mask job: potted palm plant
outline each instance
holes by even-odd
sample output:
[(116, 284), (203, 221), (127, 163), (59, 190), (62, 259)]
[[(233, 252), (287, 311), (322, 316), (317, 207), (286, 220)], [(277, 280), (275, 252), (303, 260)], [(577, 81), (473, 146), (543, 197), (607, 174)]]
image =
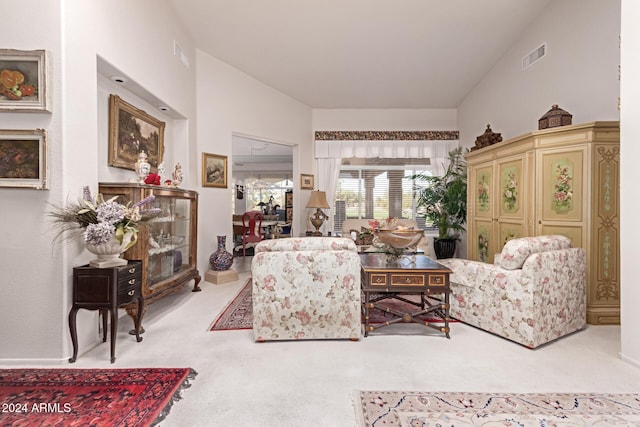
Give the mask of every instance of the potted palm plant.
[(434, 241), (434, 250), (438, 259), (454, 257), (456, 244), (459, 239), (460, 232), (465, 231), (467, 208), (467, 169), (464, 154), (469, 151), (460, 147), (448, 153), (449, 163), (444, 174), (440, 176), (432, 176), (421, 174), (413, 175), (413, 179), (426, 182), (427, 186), (419, 190), (417, 194), (417, 208), (438, 230), (438, 236)]

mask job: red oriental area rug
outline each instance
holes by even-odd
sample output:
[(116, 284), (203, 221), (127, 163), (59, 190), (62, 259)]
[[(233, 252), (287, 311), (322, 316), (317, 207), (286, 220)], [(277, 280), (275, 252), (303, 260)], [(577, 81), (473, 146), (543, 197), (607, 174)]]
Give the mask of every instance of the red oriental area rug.
[[(213, 322), (209, 329), (210, 331), (231, 330), (252, 329), (252, 280), (249, 278), (238, 294), (222, 311)], [(407, 312), (416, 310), (415, 306), (396, 300), (387, 300), (384, 304), (401, 311)], [(374, 324), (379, 323), (384, 323), (390, 319), (389, 315), (384, 313), (379, 310), (370, 310), (370, 323)], [(438, 319), (426, 320), (429, 321), (442, 321)], [(456, 322), (452, 318), (450, 322)]]
[(181, 390), (190, 386), (189, 382), (198, 374), (190, 368), (148, 368), (146, 369), (0, 369), (0, 425), (16, 427), (39, 426), (58, 426), (62, 427), (81, 426), (150, 426), (162, 421), (169, 411), (172, 404), (181, 398)]

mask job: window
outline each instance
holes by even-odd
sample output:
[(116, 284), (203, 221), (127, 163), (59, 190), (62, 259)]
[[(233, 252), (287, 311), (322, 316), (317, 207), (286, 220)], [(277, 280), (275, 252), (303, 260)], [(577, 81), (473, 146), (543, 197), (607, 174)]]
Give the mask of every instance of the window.
[[(266, 203), (273, 197), (274, 206), (278, 205), (278, 211), (285, 211), (285, 192), (293, 188), (291, 179), (274, 178), (270, 179), (250, 177), (244, 180), (244, 195), (246, 210), (258, 210), (257, 206), (262, 202)], [(239, 215), (244, 212), (238, 212)]]
[(343, 159), (336, 190), (334, 213), (334, 231), (341, 232), (342, 224), (346, 218), (366, 218), (385, 219), (389, 217), (399, 218), (416, 219), (421, 228), (425, 227), (424, 219), (417, 210), (415, 193), (417, 189), (426, 185), (423, 181), (413, 181), (410, 177), (415, 174), (431, 174), (428, 159), (382, 159), (378, 158), (364, 159)]

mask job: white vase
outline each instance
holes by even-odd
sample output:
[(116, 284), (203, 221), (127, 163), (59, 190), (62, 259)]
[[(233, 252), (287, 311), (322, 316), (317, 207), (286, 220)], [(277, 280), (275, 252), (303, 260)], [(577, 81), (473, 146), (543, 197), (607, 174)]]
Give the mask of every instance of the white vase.
[(107, 243), (99, 245), (85, 244), (86, 249), (97, 256), (97, 258), (89, 262), (90, 267), (103, 268), (126, 265), (128, 261), (120, 257), (133, 237), (132, 232), (126, 232), (123, 237), (122, 243), (119, 242), (115, 236), (111, 236), (110, 240)]

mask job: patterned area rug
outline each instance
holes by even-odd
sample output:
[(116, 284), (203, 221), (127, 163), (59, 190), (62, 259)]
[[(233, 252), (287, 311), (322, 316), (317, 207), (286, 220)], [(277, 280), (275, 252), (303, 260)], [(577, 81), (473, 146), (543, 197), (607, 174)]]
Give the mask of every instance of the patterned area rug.
[[(222, 311), (214, 321), (209, 329), (211, 331), (248, 329), (252, 329), (252, 282), (249, 278), (238, 294)], [(370, 323), (384, 323), (390, 319), (389, 315), (379, 310), (370, 310)], [(384, 304), (401, 311), (416, 311), (410, 304), (395, 300), (387, 300)], [(425, 319), (428, 321), (441, 321), (435, 320)], [(452, 319), (451, 322), (456, 321)]]
[(190, 368), (150, 368), (148, 369), (0, 369), (0, 425), (17, 427), (38, 426), (150, 426), (162, 421), (169, 411), (172, 404), (181, 398), (181, 390), (190, 386), (189, 382), (198, 374)]
[(357, 396), (356, 410), (360, 426), (397, 426), (401, 427), (458, 426), (517, 426), (521, 427), (536, 426), (640, 426), (640, 394), (582, 394), (560, 393), (545, 394), (481, 393), (358, 391)]

